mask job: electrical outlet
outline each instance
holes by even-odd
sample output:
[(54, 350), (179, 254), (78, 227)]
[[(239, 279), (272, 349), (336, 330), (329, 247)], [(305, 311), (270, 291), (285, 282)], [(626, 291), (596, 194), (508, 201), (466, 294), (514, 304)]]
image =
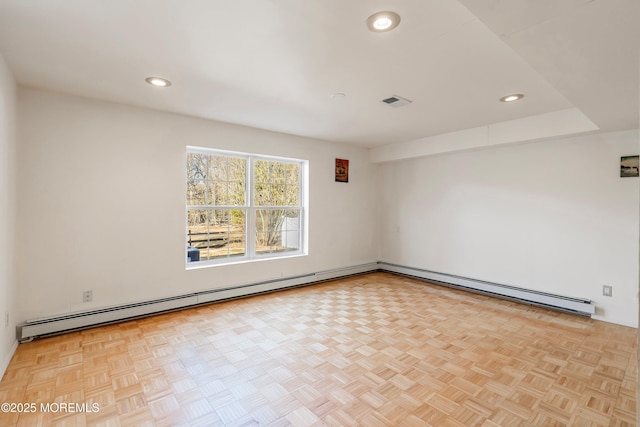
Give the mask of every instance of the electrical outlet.
[(93, 296), (93, 292), (92, 290), (88, 290), (83, 292), (83, 302), (92, 302)]
[(603, 296), (611, 297), (612, 295), (612, 286), (607, 285), (603, 285)]

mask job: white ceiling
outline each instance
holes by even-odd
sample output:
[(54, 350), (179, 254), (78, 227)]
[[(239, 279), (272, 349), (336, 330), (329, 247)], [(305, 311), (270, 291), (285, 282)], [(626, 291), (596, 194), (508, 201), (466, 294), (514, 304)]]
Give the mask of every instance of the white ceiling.
[[(640, 41), (640, 0), (156, 0), (0, 0), (0, 51), (21, 85), (323, 139), (359, 144), (370, 147), (406, 141), (576, 107), (604, 131), (638, 128)], [(366, 17), (380, 10), (394, 10), (403, 18), (399, 26), (389, 33), (371, 33), (365, 26)], [(174, 83), (169, 89), (156, 89), (143, 82), (146, 76), (164, 76)], [(409, 106), (393, 108), (380, 101), (394, 94), (413, 100)], [(524, 100), (510, 104), (497, 102), (500, 97), (513, 92), (526, 93)], [(347, 94), (344, 99), (331, 99), (336, 91)]]

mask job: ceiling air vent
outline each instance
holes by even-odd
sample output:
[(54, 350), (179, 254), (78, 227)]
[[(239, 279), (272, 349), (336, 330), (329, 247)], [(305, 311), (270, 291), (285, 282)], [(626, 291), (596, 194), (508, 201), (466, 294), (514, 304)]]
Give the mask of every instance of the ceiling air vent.
[(397, 95), (393, 95), (393, 96), (386, 98), (381, 101), (393, 107), (399, 107), (407, 105), (411, 103), (412, 101), (405, 98), (403, 98)]

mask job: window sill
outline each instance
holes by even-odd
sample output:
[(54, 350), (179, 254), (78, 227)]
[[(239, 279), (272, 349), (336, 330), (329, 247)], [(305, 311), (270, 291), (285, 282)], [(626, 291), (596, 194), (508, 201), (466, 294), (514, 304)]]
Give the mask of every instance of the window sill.
[(286, 254), (273, 256), (259, 257), (248, 259), (243, 259), (235, 261), (219, 261), (215, 260), (211, 261), (199, 261), (185, 264), (185, 271), (214, 267), (220, 267), (233, 265), (246, 264), (257, 262), (303, 257), (309, 254), (301, 252), (297, 252), (293, 254)]

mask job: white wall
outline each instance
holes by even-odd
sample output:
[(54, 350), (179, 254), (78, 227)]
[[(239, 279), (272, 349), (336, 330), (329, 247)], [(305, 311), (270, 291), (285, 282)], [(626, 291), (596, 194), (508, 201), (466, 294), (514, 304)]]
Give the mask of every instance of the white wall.
[[(20, 289), (20, 320), (115, 304), (119, 304), (255, 282), (377, 261), (378, 241), (372, 230), (376, 227), (374, 215), (376, 195), (375, 180), (376, 167), (368, 161), (368, 152), (363, 148), (308, 139), (172, 114), (20, 88), (18, 106), (19, 145), (18, 150), (19, 203), (18, 214), (18, 274)], [(185, 149), (187, 145), (216, 148), (305, 159), (309, 159), (310, 191), (310, 231), (308, 256), (185, 271)], [(334, 182), (334, 161), (336, 157), (350, 159), (350, 180), (348, 184)], [(82, 303), (82, 291), (93, 289), (94, 303)]]
[[(363, 148), (291, 136), (160, 112), (22, 88), (18, 93), (18, 207), (17, 272), (20, 289), (17, 321), (92, 308), (250, 283), (380, 260), (526, 288), (589, 298), (597, 305), (597, 319), (637, 326), (639, 184), (636, 178), (619, 178), (619, 156), (638, 153), (638, 131), (592, 135), (484, 150), (373, 165)], [(308, 159), (310, 163), (310, 256), (185, 271), (184, 260), (184, 213), (185, 147), (189, 145), (217, 148)], [(351, 176), (348, 184), (334, 183), (333, 170), (335, 157), (350, 159)], [(82, 290), (94, 290), (94, 303), (82, 303)], [(601, 297), (602, 284), (613, 285), (613, 298)]]
[[(629, 131), (545, 141), (515, 146), (380, 164), (380, 260), (445, 273), (570, 296), (585, 297), (593, 300), (597, 307), (595, 318), (617, 323), (638, 326), (638, 252), (639, 178), (619, 178), (620, 156), (638, 154), (638, 131)], [(602, 288), (605, 284), (613, 286), (613, 298), (602, 297)]]
[[(2, 376), (17, 344), (15, 330), (16, 321), (17, 284), (16, 280), (15, 257), (16, 185), (15, 177), (16, 173), (15, 163), (16, 149), (15, 123), (16, 105), (16, 84), (12, 74), (2, 56), (0, 54), (0, 377)], [(9, 324), (5, 325), (7, 312), (9, 316)]]

